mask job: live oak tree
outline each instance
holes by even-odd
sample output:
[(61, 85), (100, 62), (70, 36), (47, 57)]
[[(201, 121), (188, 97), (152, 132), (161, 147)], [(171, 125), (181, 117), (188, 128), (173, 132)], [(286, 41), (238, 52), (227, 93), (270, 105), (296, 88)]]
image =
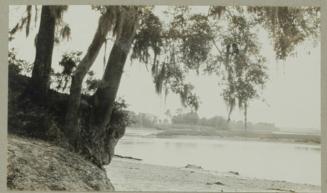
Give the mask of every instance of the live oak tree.
[[(115, 124), (110, 124), (116, 96), (125, 63), (135, 35), (138, 22), (138, 14), (139, 8), (131, 6), (108, 6), (106, 7), (96, 7), (101, 13), (97, 29), (91, 44), (86, 54), (76, 68), (72, 76), (72, 81), (65, 121), (65, 132), (70, 142), (77, 150), (82, 151), (94, 162), (100, 166), (106, 164), (110, 163), (115, 145), (124, 132), (124, 128), (115, 128)], [(112, 30), (115, 37), (115, 41), (110, 54), (103, 77), (100, 82), (99, 86), (88, 102), (89, 104), (88, 117), (80, 117), (80, 103), (83, 79), (94, 62), (99, 52), (107, 37), (107, 34)]]
[(223, 90), (222, 94), (225, 101), (229, 108), (228, 117), (228, 121), (230, 121), (230, 116), (236, 105), (244, 112), (244, 128), (247, 129), (247, 113), (250, 101), (259, 96), (259, 92), (264, 86), (268, 77), (265, 65), (265, 58), (260, 55), (260, 49), (257, 36), (253, 31), (255, 28), (256, 22), (248, 18), (240, 11), (235, 14), (226, 15), (227, 23), (226, 33), (221, 32), (217, 39), (220, 41), (220, 46), (223, 50), (219, 50), (220, 54), (215, 61), (223, 65), (224, 68), (217, 70), (223, 70), (222, 79)]
[(81, 96), (82, 87), (82, 83), (85, 77), (95, 60), (97, 56), (107, 37), (107, 35), (112, 28), (115, 27), (114, 35), (118, 30), (119, 22), (122, 22), (119, 16), (119, 7), (113, 6), (115, 7), (109, 7), (99, 8), (102, 15), (100, 16), (97, 29), (92, 41), (85, 55), (81, 61), (77, 66), (72, 76), (68, 106), (65, 119), (65, 128), (64, 130), (72, 145), (77, 146), (80, 139), (79, 112)]
[[(45, 104), (47, 100), (48, 92), (50, 85), (50, 76), (51, 70), (52, 56), (54, 44), (58, 39), (58, 33), (62, 35), (62, 37), (68, 38), (70, 34), (70, 28), (62, 22), (63, 12), (67, 10), (67, 6), (42, 6), (40, 19), (40, 23), (39, 30), (35, 39), (36, 54), (33, 67), (31, 80), (27, 89), (26, 94), (30, 95), (33, 100), (41, 104)], [(22, 30), (25, 26), (26, 32), (26, 36), (28, 36), (30, 31), (32, 16), (32, 5), (28, 5), (26, 8), (27, 15), (20, 20), (9, 32), (9, 40), (13, 40), (15, 34), (18, 30)], [(38, 7), (34, 5), (35, 13), (35, 23), (37, 22), (38, 14)]]
[[(114, 148), (118, 141), (122, 137), (123, 133), (119, 130), (126, 128), (119, 128), (119, 125), (110, 125), (116, 97), (125, 64), (134, 39), (138, 22), (138, 7), (122, 7), (121, 13), (121, 21), (118, 33), (111, 51), (108, 60), (104, 74), (100, 83), (100, 85), (95, 93), (92, 97), (92, 103), (94, 107), (91, 111), (90, 121), (91, 125), (89, 139), (88, 147), (93, 149), (92, 156), (98, 160), (102, 159), (100, 163), (101, 165), (110, 163), (111, 158), (114, 154)], [(103, 160), (104, 155), (108, 158)]]
[[(276, 54), (276, 59), (283, 60), (294, 53), (295, 47), (302, 42), (310, 38), (317, 39), (319, 30), (319, 8), (302, 8), (280, 7), (232, 7), (228, 8), (219, 6), (210, 7), (208, 16), (212, 18), (216, 27), (216, 36), (213, 43), (217, 53), (207, 67), (206, 71), (210, 73), (214, 72), (223, 78), (222, 85), (224, 85), (223, 92), (223, 97), (229, 109), (228, 114), (228, 120), (230, 120), (230, 116), (236, 105), (244, 112), (244, 128), (247, 129), (247, 111), (251, 100), (259, 97), (259, 93), (263, 88), (268, 77), (265, 65), (265, 60), (260, 53), (260, 47), (256, 30), (259, 28), (267, 30), (273, 42), (274, 49)], [(218, 25), (214, 21), (226, 22), (228, 25)]]

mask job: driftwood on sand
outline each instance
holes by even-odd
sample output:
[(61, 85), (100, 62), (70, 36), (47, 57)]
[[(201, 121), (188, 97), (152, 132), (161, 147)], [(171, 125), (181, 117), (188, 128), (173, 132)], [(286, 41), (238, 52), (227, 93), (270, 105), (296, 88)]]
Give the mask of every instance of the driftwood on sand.
[(125, 159), (129, 159), (134, 160), (141, 161), (143, 160), (139, 158), (135, 158), (130, 156), (124, 156), (115, 154), (115, 157), (124, 158)]

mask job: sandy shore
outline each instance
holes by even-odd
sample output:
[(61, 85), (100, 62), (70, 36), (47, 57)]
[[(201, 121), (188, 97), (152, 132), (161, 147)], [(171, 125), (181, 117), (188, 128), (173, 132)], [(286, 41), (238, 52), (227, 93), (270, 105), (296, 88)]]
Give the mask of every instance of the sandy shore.
[(316, 186), (312, 185), (291, 183), (283, 181), (277, 181), (248, 178), (229, 173), (221, 173), (195, 168), (182, 168), (145, 164), (139, 161), (115, 157), (112, 162), (107, 168), (109, 178), (117, 191), (188, 191), (233, 192), (241, 191), (244, 192), (320, 192), (321, 190), (320, 186)]

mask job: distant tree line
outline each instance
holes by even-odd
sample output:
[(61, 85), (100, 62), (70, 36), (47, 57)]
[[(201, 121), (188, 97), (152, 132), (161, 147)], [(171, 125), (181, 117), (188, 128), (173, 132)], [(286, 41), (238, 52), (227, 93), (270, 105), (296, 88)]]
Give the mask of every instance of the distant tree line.
[[(221, 130), (225, 130), (230, 129), (235, 130), (239, 130), (243, 129), (244, 122), (242, 121), (229, 121), (223, 117), (219, 116), (214, 116), (210, 118), (206, 118), (204, 117), (200, 118), (197, 112), (190, 112), (186, 113), (180, 113), (172, 117), (172, 124), (196, 125), (201, 126), (212, 127)], [(277, 129), (274, 124), (270, 123), (248, 123), (248, 129), (257, 130), (275, 130)]]
[(154, 128), (156, 126), (160, 123), (161, 123), (161, 120), (157, 119), (159, 118), (155, 116), (150, 114), (142, 113), (129, 112), (129, 116), (131, 120), (132, 124), (131, 126), (136, 127), (150, 128)]
[[(132, 123), (131, 126), (135, 127), (150, 128), (154, 128), (163, 124), (168, 125), (166, 124), (179, 125), (192, 125), (208, 127), (214, 128), (220, 130), (244, 130), (244, 121), (232, 121), (234, 120), (229, 121), (221, 116), (215, 116), (208, 118), (204, 117), (200, 117), (197, 112), (192, 111), (185, 113), (180, 112), (175, 115), (171, 116), (171, 123), (166, 119), (160, 119), (156, 116), (151, 114), (141, 113), (129, 112), (129, 117)], [(248, 129), (253, 130), (261, 130), (270, 131), (279, 129), (272, 123), (264, 123), (262, 122), (258, 123), (254, 123), (248, 122)]]

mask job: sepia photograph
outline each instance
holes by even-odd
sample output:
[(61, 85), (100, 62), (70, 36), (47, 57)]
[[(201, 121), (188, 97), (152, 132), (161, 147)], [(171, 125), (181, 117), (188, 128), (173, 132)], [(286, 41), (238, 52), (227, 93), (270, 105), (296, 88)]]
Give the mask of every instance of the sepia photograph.
[(8, 125), (7, 148), (7, 189), (11, 191), (93, 191), (214, 192), (321, 192), (321, 11), (320, 7), (309, 6), (171, 5), (55, 5), (27, 4), (23, 5), (9, 5), (8, 28)]

